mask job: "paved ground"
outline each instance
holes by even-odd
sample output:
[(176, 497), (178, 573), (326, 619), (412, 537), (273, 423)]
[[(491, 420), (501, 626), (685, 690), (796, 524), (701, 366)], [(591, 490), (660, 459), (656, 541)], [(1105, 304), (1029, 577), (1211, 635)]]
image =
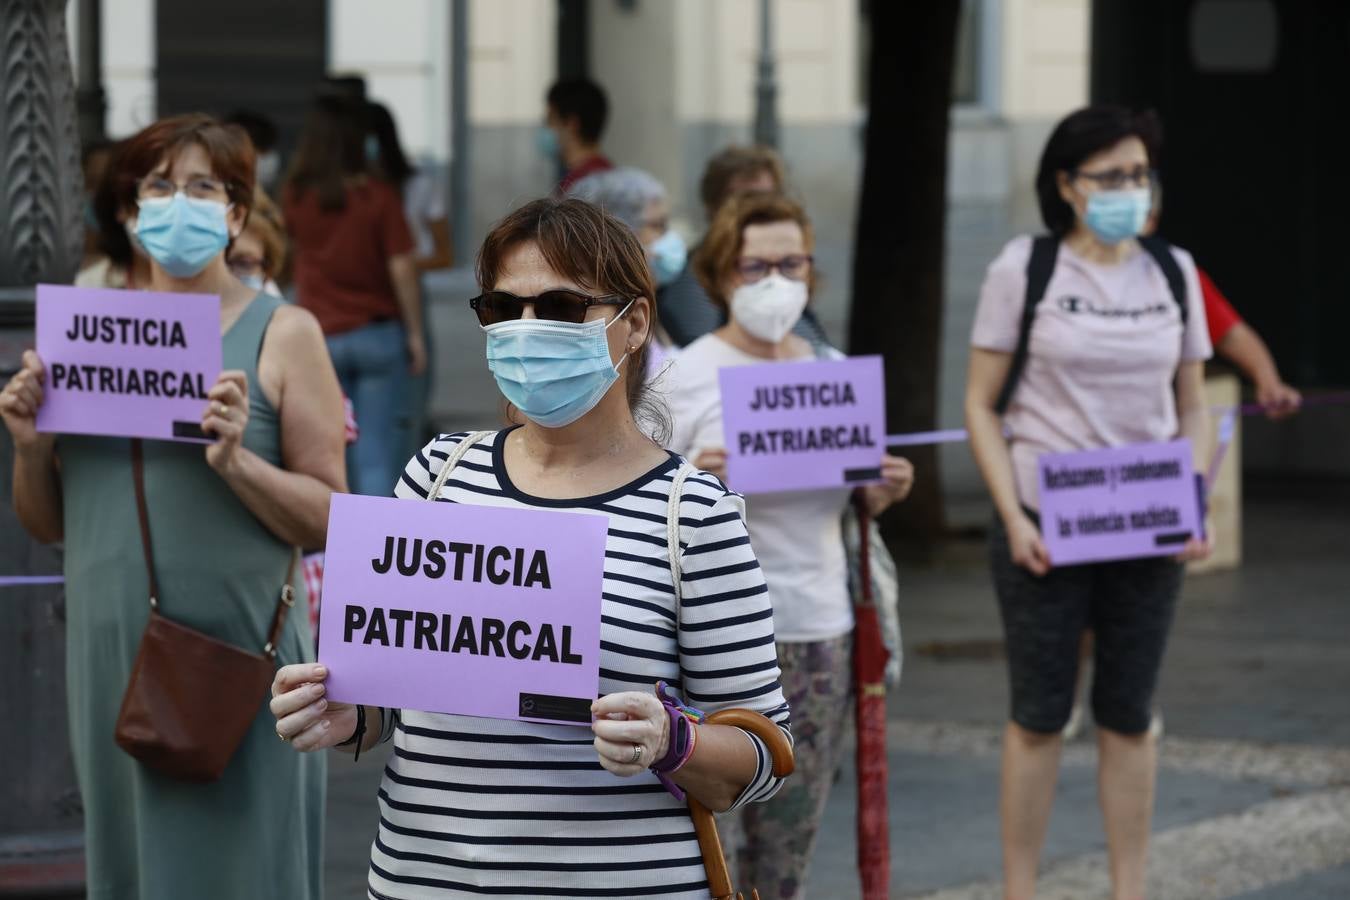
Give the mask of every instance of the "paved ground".
[[(1249, 485), (1245, 566), (1239, 571), (1188, 580), (1158, 699), (1166, 717), (1152, 871), (1154, 897), (1295, 900), (1350, 897), (1350, 705), (1343, 687), (1350, 682), (1350, 657), (1343, 642), (1350, 629), (1350, 556), (1346, 555), (1350, 486)], [(995, 648), (999, 630), (978, 544), (957, 544), (930, 567), (905, 572), (904, 618), (907, 655), (904, 685), (891, 702), (890, 757), (894, 896), (947, 900), (998, 898), (997, 737), (1007, 699), (1001, 660), (986, 653)], [(1093, 745), (1089, 738), (1067, 751), (1045, 861), (1044, 897), (1078, 900), (1106, 897), (1102, 834), (1096, 807)], [(361, 898), (366, 854), (375, 823), (374, 791), (381, 766), (375, 757), (356, 766), (335, 759), (331, 779), (328, 865), (330, 898)], [(810, 897), (844, 899), (858, 896), (854, 866), (852, 766), (846, 765), (834, 792), (812, 869)]]

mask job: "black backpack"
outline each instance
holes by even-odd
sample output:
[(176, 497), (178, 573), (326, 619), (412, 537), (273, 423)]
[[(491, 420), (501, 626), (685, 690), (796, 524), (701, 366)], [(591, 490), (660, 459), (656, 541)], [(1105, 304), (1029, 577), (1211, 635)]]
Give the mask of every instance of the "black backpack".
[[(1045, 235), (1035, 237), (1026, 271), (1027, 281), (1018, 339), (1007, 375), (996, 402), (995, 411), (1001, 415), (1006, 412), (1029, 355), (1029, 342), (1037, 305), (1044, 297), (1055, 268), (1060, 241), (1056, 235)], [(1183, 330), (1188, 321), (1188, 308), (1184, 278), (1167, 242), (1156, 236), (1138, 238), (1139, 244), (1153, 259), (1165, 276), (1171, 294), (1179, 309)]]

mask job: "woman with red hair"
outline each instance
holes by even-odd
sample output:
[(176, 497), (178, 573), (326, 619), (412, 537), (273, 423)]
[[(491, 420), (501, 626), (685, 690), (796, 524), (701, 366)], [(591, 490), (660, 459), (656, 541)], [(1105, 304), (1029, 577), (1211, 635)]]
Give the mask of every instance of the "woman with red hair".
[[(25, 353), (24, 368), (0, 391), (0, 412), (15, 444), (14, 503), (19, 520), (37, 540), (65, 544), (68, 709), (73, 756), (84, 804), (88, 898), (320, 898), (324, 769), (321, 758), (295, 756), (275, 737), (263, 695), (244, 698), (258, 713), (218, 781), (195, 784), (164, 774), (122, 751), (114, 742), (120, 708), (150, 611), (152, 554), (160, 616), (256, 655), (266, 640), (296, 547), (323, 546), (331, 492), (345, 490), (341, 394), (318, 324), (311, 314), (244, 285), (226, 265), (226, 248), (245, 226), (254, 200), (254, 151), (243, 132), (201, 114), (163, 119), (126, 142), (115, 174), (120, 207), (134, 211), (134, 232), (151, 261), (151, 291), (219, 295), (224, 368), (203, 406), (200, 426), (213, 443), (200, 444), (37, 433), (34, 417), (43, 400), (44, 368), (36, 353)], [(273, 642), (279, 664), (313, 659), (313, 641), (304, 615), (288, 615)], [(137, 506), (137, 481), (142, 481), (151, 554), (144, 553)]]

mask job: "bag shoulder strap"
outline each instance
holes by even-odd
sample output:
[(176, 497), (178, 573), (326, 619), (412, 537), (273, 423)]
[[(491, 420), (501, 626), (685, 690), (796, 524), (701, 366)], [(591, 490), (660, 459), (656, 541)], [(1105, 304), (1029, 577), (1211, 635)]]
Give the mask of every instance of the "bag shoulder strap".
[(1059, 238), (1053, 235), (1044, 235), (1034, 238), (1026, 272), (1026, 286), (1017, 342), (1007, 375), (994, 407), (1001, 416), (1006, 411), (1029, 357), (1029, 343), (1037, 306), (1045, 295), (1057, 261)]
[(149, 588), (149, 602), (151, 610), (157, 610), (159, 603), (159, 588), (154, 564), (153, 551), (144, 483), (144, 462), (143, 441), (134, 437), (131, 441), (132, 468), (138, 521)]
[(495, 432), (486, 430), (470, 433), (455, 446), (438, 473), (432, 487), (427, 496), (427, 501), (436, 501), (446, 481), (453, 470), (468, 452), (481, 441)]
[(678, 623), (679, 607), (682, 600), (682, 574), (680, 536), (680, 511), (683, 486), (688, 477), (698, 470), (687, 460), (682, 459), (681, 463), (674, 474), (667, 507), (667, 532), (668, 554), (676, 604), (677, 623)]
[(1163, 272), (1171, 294), (1178, 307), (1183, 327), (1187, 324), (1189, 312), (1184, 277), (1169, 244), (1159, 236), (1138, 237), (1139, 245), (1148, 253)]
[[(131, 439), (132, 469), (137, 515), (150, 594), (149, 601), (152, 612), (158, 612), (160, 592), (154, 564), (153, 550), (144, 482), (144, 452), (142, 439)], [(276, 655), (276, 648), (285, 623), (288, 610), (294, 606), (294, 593), (293, 582), (299, 551), (294, 548), (290, 555), (290, 561), (262, 653), (273, 660)]]

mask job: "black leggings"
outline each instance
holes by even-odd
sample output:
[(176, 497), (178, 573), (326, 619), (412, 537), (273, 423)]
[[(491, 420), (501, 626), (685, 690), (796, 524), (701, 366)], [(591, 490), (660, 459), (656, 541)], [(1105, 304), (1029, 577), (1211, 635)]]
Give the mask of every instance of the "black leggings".
[(1183, 565), (1167, 557), (1057, 567), (1041, 578), (1012, 562), (1003, 523), (996, 517), (991, 533), (990, 557), (994, 583), (1004, 627), (1011, 692), (1011, 719), (1031, 732), (1053, 734), (1062, 730), (1072, 711), (1079, 660), (1080, 639), (1087, 628), (1095, 633), (1095, 668), (1091, 701), (1095, 722), (1102, 727), (1128, 736), (1148, 730), (1153, 696), (1182, 578)]

